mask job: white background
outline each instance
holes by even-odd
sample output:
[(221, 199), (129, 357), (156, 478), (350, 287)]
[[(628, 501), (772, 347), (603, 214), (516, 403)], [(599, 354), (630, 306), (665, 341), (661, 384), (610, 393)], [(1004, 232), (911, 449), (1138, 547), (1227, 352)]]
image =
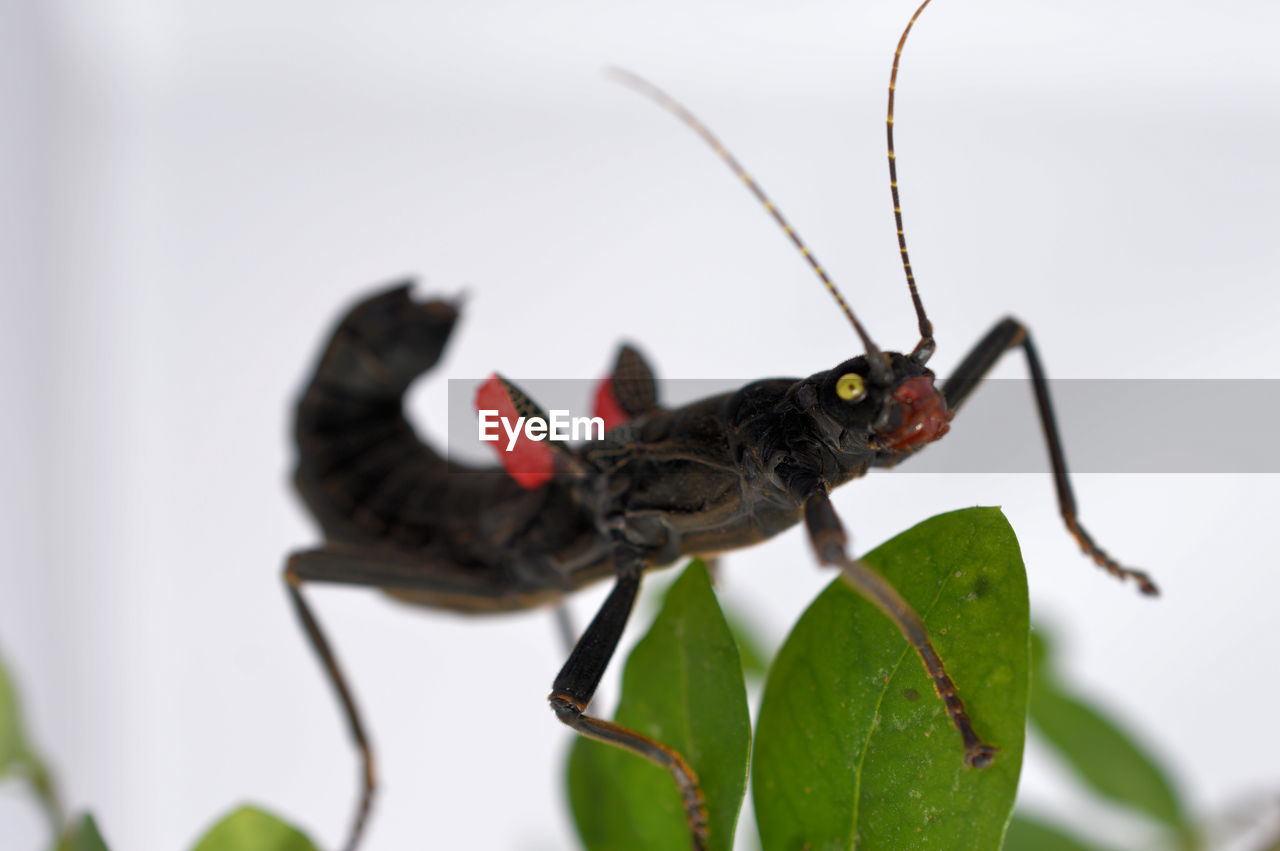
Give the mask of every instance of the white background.
[[(290, 489), (289, 404), (338, 310), (378, 282), (420, 274), (426, 291), (471, 294), (444, 367), (414, 391), (411, 406), (426, 435), (440, 441), (446, 376), (590, 377), (604, 372), (620, 338), (641, 342), (662, 376), (697, 378), (811, 374), (859, 352), (851, 330), (784, 238), (700, 142), (660, 110), (601, 76), (604, 64), (629, 66), (674, 92), (719, 132), (790, 215), (883, 346), (906, 349), (917, 339), (893, 236), (883, 150), (883, 108), (892, 47), (912, 8), (904, 2), (305, 3), (13, 0), (0, 7), (1, 348), (0, 647), (21, 685), (30, 724), (75, 808), (90, 807), (116, 849), (181, 849), (217, 815), (243, 799), (273, 807), (333, 846), (348, 827), (357, 770), (335, 702), (288, 608), (279, 573), (285, 552), (318, 540)], [(934, 366), (944, 375), (997, 317), (1010, 311), (1027, 320), (1054, 377), (1277, 378), (1280, 73), (1277, 6), (1260, 2), (939, 0), (915, 30), (899, 85), (898, 150), (912, 258), (940, 341)], [(1104, 576), (1073, 548), (1045, 477), (912, 475), (908, 466), (844, 488), (835, 501), (862, 550), (941, 510), (1002, 504), (1022, 541), (1036, 618), (1055, 628), (1069, 674), (1163, 757), (1200, 815), (1280, 791), (1276, 658), (1275, 476), (1077, 476), (1082, 519), (1110, 551), (1152, 571), (1166, 594), (1155, 603)], [(311, 595), (354, 681), (380, 753), (383, 784), (367, 847), (568, 848), (574, 840), (561, 789), (567, 738), (543, 700), (563, 654), (546, 612), (475, 621), (396, 606), (371, 593), (335, 587)], [(776, 643), (825, 581), (798, 530), (726, 561), (721, 592)], [(1224, 442), (1274, 441), (1274, 423), (1251, 420), (1249, 398), (1227, 410), (1203, 410), (1172, 381), (1167, 406), (1113, 416), (1202, 421), (1201, 454)], [(1105, 832), (1107, 822), (1084, 814), (1059, 765), (1033, 748), (1023, 779), (1027, 797)], [(40, 819), (21, 793), (0, 788), (0, 845), (40, 848)], [(1040, 441), (1031, 404), (1007, 426), (1009, 441)], [(583, 624), (604, 589), (575, 600)], [(1065, 434), (1067, 446), (1109, 435)], [(1025, 375), (1016, 356), (998, 374)]]

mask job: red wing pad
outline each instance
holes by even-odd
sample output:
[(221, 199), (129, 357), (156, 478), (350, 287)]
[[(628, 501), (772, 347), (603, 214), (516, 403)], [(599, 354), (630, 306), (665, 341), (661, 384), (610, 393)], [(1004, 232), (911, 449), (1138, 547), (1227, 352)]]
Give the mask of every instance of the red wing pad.
[(603, 379), (596, 392), (594, 415), (604, 420), (606, 432), (635, 418), (652, 412), (658, 409), (656, 385), (652, 370), (638, 351), (628, 345), (623, 345), (620, 349), (611, 374)]
[(554, 463), (553, 452), (547, 442), (530, 439), (522, 428), (509, 449), (510, 435), (502, 421), (514, 428), (520, 417), (505, 382), (495, 373), (481, 385), (476, 394), (475, 407), (477, 411), (497, 411), (499, 422), (496, 428), (498, 440), (491, 442), (505, 471), (523, 488), (533, 490), (544, 485), (554, 477)]
[(614, 380), (612, 376), (606, 376), (600, 383), (595, 394), (593, 416), (603, 419), (605, 432), (609, 431), (628, 422), (631, 418), (619, 403), (614, 387)]

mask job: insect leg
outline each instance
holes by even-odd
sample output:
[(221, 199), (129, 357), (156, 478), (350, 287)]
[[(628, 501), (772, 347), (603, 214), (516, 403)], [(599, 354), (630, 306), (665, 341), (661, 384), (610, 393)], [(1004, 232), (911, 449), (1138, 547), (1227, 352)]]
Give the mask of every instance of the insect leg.
[(1022, 323), (1011, 317), (1006, 317), (996, 324), (968, 354), (942, 388), (948, 407), (956, 412), (1004, 352), (1019, 346), (1023, 349), (1031, 376), (1037, 409), (1050, 457), (1060, 511), (1068, 529), (1086, 555), (1118, 579), (1133, 578), (1143, 594), (1156, 595), (1159, 590), (1145, 572), (1123, 567), (1100, 547), (1079, 522), (1077, 508), (1069, 480), (1063, 449), (1050, 399), (1047, 380), (1028, 330)]
[(633, 730), (585, 714), (624, 629), (639, 589), (643, 564), (639, 556), (626, 547), (620, 547), (616, 560), (618, 574), (615, 586), (557, 676), (548, 699), (559, 720), (583, 736), (605, 742), (640, 755), (669, 771), (681, 793), (690, 829), (693, 849), (704, 849), (707, 837), (707, 817), (703, 797), (698, 787), (696, 776), (682, 756), (672, 749)]
[(351, 689), (331, 647), (301, 590), (303, 583), (312, 581), (348, 584), (382, 589), (409, 602), (419, 601), (466, 610), (491, 610), (503, 608), (502, 587), (486, 580), (485, 575), (441, 561), (395, 551), (340, 544), (331, 544), (323, 548), (293, 553), (289, 558), (284, 573), (289, 596), (313, 649), (321, 662), (338, 697), (361, 762), (360, 796), (347, 840), (342, 847), (350, 851), (358, 846), (369, 814), (377, 784), (374, 754)]
[(562, 642), (566, 652), (571, 652), (575, 643), (576, 631), (571, 613), (566, 602), (562, 602), (556, 605), (554, 612), (555, 627), (559, 637)]
[(961, 734), (965, 751), (965, 762), (976, 768), (984, 768), (990, 765), (998, 748), (982, 742), (975, 732), (955, 685), (930, 641), (926, 626), (910, 605), (884, 577), (863, 563), (849, 557), (847, 553), (847, 537), (825, 489), (819, 488), (805, 501), (805, 521), (811, 542), (820, 561), (824, 564), (839, 567), (847, 580), (858, 592), (875, 605), (895, 624), (920, 657), (954, 725)]
[(362, 770), (360, 798), (344, 849), (351, 851), (358, 845), (369, 814), (377, 784), (374, 755), (351, 691), (333, 652), (317, 620), (302, 595), (300, 588), (305, 572), (305, 552), (290, 556), (285, 572), (286, 585), (296, 613), (341, 702), (352, 739), (360, 756)]

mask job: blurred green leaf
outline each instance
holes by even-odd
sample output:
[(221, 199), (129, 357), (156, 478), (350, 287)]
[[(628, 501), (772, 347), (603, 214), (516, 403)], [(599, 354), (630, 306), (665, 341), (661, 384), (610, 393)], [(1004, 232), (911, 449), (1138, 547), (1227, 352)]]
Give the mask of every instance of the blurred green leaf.
[[(684, 756), (697, 775), (708, 806), (710, 849), (731, 849), (737, 817), (745, 792), (750, 736), (750, 725), (741, 665), (735, 641), (719, 609), (703, 564), (694, 560), (667, 593), (663, 608), (646, 636), (636, 645), (626, 664), (617, 722), (671, 747)], [(679, 794), (667, 771), (634, 754), (581, 737), (574, 743), (569, 762), (570, 799), (580, 834), (588, 849), (688, 848), (689, 832)]]
[(31, 787), (44, 810), (55, 836), (61, 829), (63, 819), (61, 807), (51, 774), (43, 760), (39, 757), (31, 746), (23, 725), (18, 693), (4, 661), (0, 658), (0, 780), (12, 776), (21, 777)]
[(752, 783), (756, 815), (764, 849), (841, 849), (964, 848), (999, 848), (1011, 812), (1021, 765), (1029, 686), (1028, 603), (1024, 567), (1014, 534), (998, 508), (977, 508), (941, 515), (919, 525), (865, 556), (864, 561), (889, 579), (925, 620), (936, 648), (958, 688), (980, 737), (1000, 748), (993, 765), (981, 771), (965, 766), (962, 743), (918, 658), (894, 625), (841, 579), (833, 582), (801, 617), (770, 669), (757, 729)]
[(25, 738), (22, 731), (16, 691), (6, 667), (0, 659), (0, 777), (6, 776), (22, 763), (26, 749)]
[[(717, 604), (736, 642), (745, 677), (752, 682), (762, 679), (767, 672), (770, 655), (765, 648), (766, 644), (758, 635), (749, 621), (725, 606), (724, 601), (717, 598)], [(642, 603), (649, 618), (653, 618), (665, 602), (666, 596), (676, 582), (664, 572), (646, 579), (645, 592)], [(706, 568), (714, 590), (716, 582), (718, 559), (700, 560)]]
[(1108, 849), (1089, 843), (1062, 831), (1057, 827), (1033, 817), (1018, 812), (1013, 818), (1006, 835), (1003, 851), (1110, 851)]
[(1032, 681), (1031, 718), (1036, 727), (1094, 791), (1113, 801), (1136, 808), (1171, 828), (1179, 835), (1182, 847), (1199, 847), (1199, 839), (1174, 786), (1154, 758), (1115, 722), (1087, 701), (1073, 694), (1056, 676), (1051, 647), (1038, 628), (1032, 635), (1033, 653), (1038, 661)]
[(735, 640), (745, 677), (754, 684), (767, 673), (769, 653), (764, 649), (764, 643), (746, 621), (730, 612), (723, 612), (729, 629)]
[(317, 851), (316, 847), (308, 837), (296, 828), (273, 815), (256, 807), (245, 805), (233, 811), (212, 827), (194, 846), (193, 851)]
[(91, 814), (85, 813), (71, 823), (59, 839), (55, 851), (109, 851), (108, 847), (101, 835)]

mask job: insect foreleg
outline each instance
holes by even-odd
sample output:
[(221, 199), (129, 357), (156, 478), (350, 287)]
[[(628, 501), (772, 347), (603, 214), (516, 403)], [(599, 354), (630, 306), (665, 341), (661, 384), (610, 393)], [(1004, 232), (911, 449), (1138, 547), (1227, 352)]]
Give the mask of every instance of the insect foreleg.
[(582, 735), (625, 749), (646, 758), (670, 772), (680, 792), (689, 824), (693, 849), (704, 849), (707, 837), (707, 816), (703, 797), (698, 787), (696, 776), (683, 757), (672, 749), (637, 732), (613, 723), (589, 716), (585, 712), (612, 657), (633, 607), (639, 588), (643, 561), (629, 548), (621, 544), (616, 558), (617, 572), (616, 584), (557, 676), (548, 699), (559, 720)]
[(941, 659), (931, 644), (926, 626), (910, 605), (884, 577), (863, 563), (849, 557), (847, 553), (847, 537), (824, 489), (819, 489), (805, 501), (805, 523), (817, 556), (822, 563), (840, 568), (846, 579), (857, 591), (880, 609), (898, 628), (920, 657), (954, 725), (961, 734), (965, 750), (965, 762), (977, 769), (990, 765), (998, 749), (982, 742), (974, 731), (969, 717), (952, 679), (946, 672)]
[(1050, 399), (1047, 380), (1027, 328), (1013, 317), (1006, 317), (996, 324), (968, 354), (942, 388), (948, 407), (953, 411), (957, 410), (1004, 352), (1019, 346), (1023, 349), (1031, 376), (1037, 409), (1050, 457), (1060, 511), (1068, 529), (1085, 553), (1099, 565), (1119, 579), (1132, 578), (1144, 594), (1157, 595), (1159, 590), (1145, 572), (1123, 567), (1094, 542), (1078, 520), (1076, 504), (1069, 480), (1063, 449)]

